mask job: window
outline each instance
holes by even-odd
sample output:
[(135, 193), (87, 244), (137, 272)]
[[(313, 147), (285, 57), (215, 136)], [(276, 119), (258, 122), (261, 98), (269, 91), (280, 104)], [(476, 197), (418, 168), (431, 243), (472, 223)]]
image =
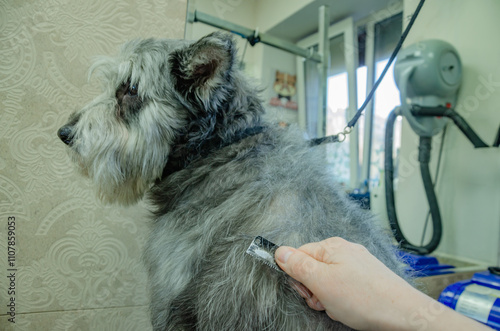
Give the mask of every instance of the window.
[[(379, 86), (374, 97), (374, 109), (371, 154), (370, 185), (378, 185), (380, 180), (380, 174), (384, 166), (384, 147), (385, 123), (390, 111), (400, 104), (399, 93), (393, 75), (393, 70), (394, 64), (392, 64), (388, 72)], [(326, 135), (332, 135), (342, 132), (350, 119), (346, 115), (346, 110), (348, 106), (347, 72), (328, 77), (327, 128)], [(345, 184), (349, 183), (349, 151), (348, 144), (330, 144), (327, 148), (327, 158), (328, 164), (335, 168), (339, 181)], [(358, 105), (360, 105), (365, 101), (366, 91), (367, 67), (363, 66), (357, 69), (357, 87)], [(400, 134), (401, 116), (396, 122), (394, 147), (398, 150), (400, 145)], [(377, 80), (380, 75), (387, 64), (388, 59), (377, 61), (375, 67)], [(364, 114), (359, 121), (360, 134), (364, 132)], [(363, 144), (360, 144), (360, 158), (362, 161), (363, 149)], [(349, 135), (345, 140), (348, 141)]]
[[(321, 85), (317, 63), (310, 60), (298, 62), (304, 74), (303, 110), (305, 109), (303, 126), (311, 138), (316, 138), (322, 126), (327, 136), (341, 133), (354, 114), (345, 114), (354, 110), (364, 102), (367, 88), (370, 88), (381, 73), (401, 36), (402, 24), (402, 14), (394, 11), (394, 7), (391, 13), (387, 10), (376, 13), (355, 25), (350, 17), (330, 26), (328, 31), (330, 54), (330, 64), (328, 69), (326, 113), (324, 119), (318, 103)], [(336, 176), (349, 189), (372, 187), (379, 184), (384, 165), (385, 124), (388, 114), (400, 103), (398, 90), (394, 81), (392, 66), (378, 88), (371, 103), (358, 121), (354, 130), (343, 143), (326, 144), (326, 157)], [(298, 42), (299, 47), (318, 49), (318, 35), (314, 34)], [(394, 145), (399, 149), (401, 120), (397, 121), (395, 129)], [(349, 89), (358, 95), (356, 97), (350, 96)], [(352, 77), (356, 84), (349, 81)], [(370, 118), (370, 123), (365, 121)]]
[[(348, 106), (348, 79), (346, 71), (341, 73), (328, 77), (327, 88), (327, 98), (326, 135), (334, 135), (343, 131), (349, 120), (346, 113)], [(328, 165), (334, 169), (337, 177), (338, 181), (347, 186), (350, 180), (350, 170), (349, 157), (350, 153), (349, 144), (349, 134), (344, 143), (334, 144), (328, 144), (326, 147), (326, 156)], [(363, 103), (366, 93), (366, 77), (367, 73), (365, 65), (356, 69), (357, 83), (357, 100), (358, 105)], [(361, 119), (360, 124), (365, 123)], [(362, 132), (362, 127), (359, 128)]]
[[(353, 110), (365, 101), (367, 85), (371, 88), (374, 82), (367, 82), (368, 77), (374, 77), (374, 81), (380, 76), (401, 35), (402, 25), (402, 14), (391, 15), (387, 13), (385, 17), (376, 22), (368, 20), (354, 28), (352, 21), (345, 20), (330, 26), (329, 34), (330, 40), (330, 65), (328, 71), (326, 116), (324, 122), (326, 135), (334, 135), (343, 131), (352, 114), (346, 114), (349, 107)], [(400, 103), (398, 90), (394, 81), (392, 65), (379, 86), (372, 102), (372, 108), (368, 107), (357, 123), (358, 137), (354, 130), (343, 143), (326, 144), (326, 158), (339, 180), (351, 189), (379, 185), (384, 165), (385, 125), (388, 114)], [(311, 137), (316, 137), (316, 128), (320, 126), (318, 113), (318, 90), (321, 85), (318, 81), (318, 71), (315, 63), (311, 61), (304, 61), (305, 90), (306, 128)], [(317, 47), (317, 35), (305, 39), (298, 44), (303, 47)], [(357, 80), (354, 91), (358, 97), (349, 99), (349, 73)], [(401, 120), (399, 118), (395, 128), (394, 146), (399, 150)], [(359, 56), (353, 60), (353, 45)], [(348, 106), (350, 102), (354, 103), (357, 98), (357, 105)], [(371, 123), (365, 123), (365, 119), (371, 117)], [(370, 134), (371, 139), (364, 139), (366, 134)]]
[[(396, 106), (400, 105), (399, 91), (396, 85), (393, 74), (394, 70), (394, 61), (377, 90), (374, 97), (374, 112), (373, 120), (371, 152), (370, 169), (370, 187), (378, 186), (380, 183), (380, 175), (384, 168), (385, 130), (386, 120), (389, 114)], [(397, 121), (394, 128), (394, 148), (398, 152), (401, 142), (401, 124), (402, 118), (398, 117)], [(376, 78), (377, 80), (387, 64), (388, 59), (376, 62), (375, 66)], [(395, 170), (398, 168), (395, 165)]]

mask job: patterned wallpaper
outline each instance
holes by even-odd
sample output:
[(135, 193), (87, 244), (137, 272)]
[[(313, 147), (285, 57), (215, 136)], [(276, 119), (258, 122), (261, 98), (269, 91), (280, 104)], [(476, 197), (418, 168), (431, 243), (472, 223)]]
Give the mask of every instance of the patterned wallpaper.
[(120, 1), (96, 0), (83, 1), (63, 0), (0, 0), (0, 308), (0, 330), (150, 330), (147, 308), (146, 276), (141, 259), (141, 251), (148, 232), (145, 205), (130, 207), (107, 206), (98, 201), (90, 183), (75, 172), (63, 145), (56, 136), (57, 129), (65, 122), (69, 114), (97, 96), (99, 85), (94, 79), (87, 80), (87, 70), (94, 55), (115, 54), (124, 41), (140, 37), (183, 38), (187, 0), (134, 0)]

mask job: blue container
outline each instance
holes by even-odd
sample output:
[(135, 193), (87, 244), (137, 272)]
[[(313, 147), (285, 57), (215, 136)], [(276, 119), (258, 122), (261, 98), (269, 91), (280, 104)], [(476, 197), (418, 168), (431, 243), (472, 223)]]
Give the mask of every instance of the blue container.
[(460, 281), (445, 288), (439, 297), (438, 301), (444, 304), (460, 313), (485, 324), (497, 330), (500, 330), (500, 276), (494, 274), (487, 271), (475, 273), (471, 280)]
[(408, 271), (412, 273), (417, 277), (422, 277), (439, 275), (453, 273), (455, 267), (451, 265), (441, 264), (438, 261), (435, 257), (418, 255), (400, 251), (400, 255), (404, 263), (408, 265)]

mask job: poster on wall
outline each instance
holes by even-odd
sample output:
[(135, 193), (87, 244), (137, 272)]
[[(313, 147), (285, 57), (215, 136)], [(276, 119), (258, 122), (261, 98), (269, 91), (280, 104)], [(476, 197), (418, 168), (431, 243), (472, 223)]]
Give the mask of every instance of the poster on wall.
[(276, 70), (274, 79), (273, 90), (274, 95), (271, 98), (269, 102), (270, 106), (278, 108), (294, 110), (296, 111), (298, 107), (296, 99), (296, 76), (282, 71)]

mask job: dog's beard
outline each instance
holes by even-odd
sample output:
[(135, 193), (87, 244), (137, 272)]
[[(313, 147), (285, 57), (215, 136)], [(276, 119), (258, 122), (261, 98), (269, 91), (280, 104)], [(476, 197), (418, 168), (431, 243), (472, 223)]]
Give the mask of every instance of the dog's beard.
[[(80, 173), (84, 176), (90, 178), (97, 189), (98, 195), (101, 200), (106, 203), (119, 203), (125, 205), (129, 205), (135, 203), (143, 197), (146, 191), (148, 191), (155, 179), (161, 176), (161, 171), (151, 171), (143, 170), (140, 172), (150, 172), (150, 176), (146, 177), (137, 173), (124, 175), (131, 170), (123, 167), (121, 164), (117, 163), (113, 156), (101, 155), (93, 159), (86, 159), (75, 152), (72, 152), (72, 158)], [(127, 166), (131, 166), (130, 162)]]
[(102, 201), (108, 203), (116, 202), (127, 206), (140, 200), (156, 179), (160, 177), (166, 164), (170, 150), (170, 145), (161, 130), (151, 124), (155, 117), (149, 113), (159, 112), (151, 109), (143, 109), (149, 114), (127, 125), (108, 110), (114, 106), (110, 103), (103, 102), (84, 109), (81, 113), (79, 121), (75, 124), (73, 140), (70, 153), (81, 174), (91, 179), (97, 188), (98, 194)]

